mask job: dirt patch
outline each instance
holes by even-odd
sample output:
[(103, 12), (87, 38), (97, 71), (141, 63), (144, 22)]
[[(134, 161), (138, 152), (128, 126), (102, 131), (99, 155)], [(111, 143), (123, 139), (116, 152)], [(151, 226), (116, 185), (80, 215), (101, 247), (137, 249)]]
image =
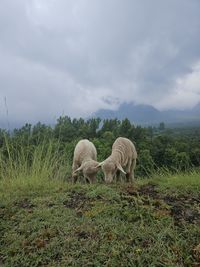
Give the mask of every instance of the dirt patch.
[(200, 200), (196, 199), (197, 198), (192, 198), (188, 196), (182, 196), (176, 197), (170, 196), (166, 196), (165, 195), (164, 200), (167, 204), (171, 206), (171, 214), (174, 218), (177, 225), (178, 224), (185, 221), (185, 222), (192, 223), (200, 223)]
[(123, 193), (126, 194), (136, 196), (138, 195), (138, 187), (137, 187), (132, 184), (130, 184), (124, 187), (123, 188)]
[(174, 218), (175, 224), (178, 225), (185, 222), (190, 223), (200, 223), (200, 200), (189, 195), (180, 195), (178, 196), (164, 195), (161, 193), (156, 189), (156, 185), (152, 184), (146, 184), (148, 185), (141, 186), (138, 190), (139, 195), (146, 196), (151, 198), (155, 201), (153, 201), (152, 205), (154, 205), (156, 209), (162, 209), (162, 208), (165, 204), (169, 206), (170, 211), (170, 215)]
[(152, 184), (149, 184), (141, 186), (138, 190), (139, 194), (142, 195), (148, 196), (152, 198), (158, 198), (158, 192), (156, 188), (156, 185)]
[(91, 234), (89, 232), (83, 231), (78, 232), (77, 230), (76, 235), (79, 239), (87, 239), (91, 237)]
[(85, 226), (79, 227), (77, 227), (74, 232), (75, 236), (79, 239), (90, 239), (94, 240), (98, 238), (99, 235), (98, 232), (93, 229), (92, 228), (92, 227), (84, 225)]
[(91, 200), (90, 198), (86, 196), (84, 192), (71, 191), (69, 196), (70, 198), (63, 202), (63, 204), (66, 208), (75, 209), (77, 213), (77, 215), (82, 216), (82, 213), (89, 210), (92, 206)]
[(192, 197), (189, 195), (181, 195), (177, 196), (165, 195), (162, 193), (158, 191), (155, 184), (147, 184), (137, 188), (136, 188), (132, 185), (127, 186), (125, 189), (124, 193), (128, 196), (134, 196), (136, 197), (140, 196), (143, 203), (143, 205), (149, 205), (149, 199), (151, 199), (154, 201), (151, 201), (151, 205), (154, 206), (157, 211), (165, 209), (165, 205), (166, 206), (170, 207), (166, 209), (166, 212), (174, 218), (175, 225), (179, 225), (182, 223), (200, 223), (200, 199)]
[(153, 240), (149, 239), (146, 239), (141, 242), (142, 244), (143, 249), (144, 248), (148, 248), (152, 246), (153, 244)]
[(27, 198), (25, 198), (19, 201), (14, 203), (14, 205), (20, 208), (26, 209), (30, 209), (35, 207), (35, 205), (31, 203), (31, 201)]
[(186, 195), (174, 196), (167, 195), (162, 198), (166, 201), (165, 202), (169, 203), (173, 203), (177, 201), (179, 201), (185, 204), (185, 205), (189, 205), (200, 204), (200, 197), (199, 199), (197, 198), (191, 197), (190, 195)]
[(152, 184), (148, 184), (138, 187), (133, 186), (135, 185), (129, 185), (125, 188), (124, 193), (127, 193), (125, 194), (136, 196), (140, 195), (148, 197), (148, 196), (153, 198), (157, 198), (158, 196), (158, 192), (156, 188), (156, 185)]

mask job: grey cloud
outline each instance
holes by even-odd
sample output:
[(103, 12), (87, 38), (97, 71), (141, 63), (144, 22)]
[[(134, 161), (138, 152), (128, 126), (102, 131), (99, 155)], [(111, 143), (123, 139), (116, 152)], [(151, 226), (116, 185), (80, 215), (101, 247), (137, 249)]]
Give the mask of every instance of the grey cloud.
[[(194, 70), (194, 65), (200, 63), (200, 20), (199, 16), (200, 4), (199, 0), (170, 0), (166, 1), (154, 0), (96, 0), (92, 1), (86, 0), (69, 1), (59, 0), (27, 0), (2, 0), (0, 6), (0, 113), (5, 115), (4, 108), (4, 98), (6, 97), (8, 103), (10, 120), (25, 121), (35, 121), (40, 120), (49, 121), (63, 113), (73, 116), (87, 116), (99, 108), (115, 108), (124, 101), (139, 103), (151, 104), (161, 109), (174, 108), (183, 96), (183, 107), (194, 105), (200, 100), (198, 88), (192, 93), (194, 82), (187, 78)], [(187, 105), (185, 99), (185, 89), (176, 94), (177, 82), (178, 78), (189, 83), (188, 88), (192, 95)], [(163, 100), (169, 96), (173, 105)], [(197, 79), (199, 72), (195, 72), (192, 79)]]

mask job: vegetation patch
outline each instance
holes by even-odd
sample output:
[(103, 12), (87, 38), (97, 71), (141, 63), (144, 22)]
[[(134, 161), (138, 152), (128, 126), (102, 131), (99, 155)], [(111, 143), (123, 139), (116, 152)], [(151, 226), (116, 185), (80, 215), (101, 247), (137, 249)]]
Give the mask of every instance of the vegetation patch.
[[(37, 187), (31, 186), (28, 191), (25, 184), (26, 196), (22, 198), (23, 186), (21, 193), (17, 192), (14, 199), (5, 197), (5, 193), (0, 195), (1, 200), (0, 213), (0, 258), (2, 266), (122, 266), (199, 266), (199, 242), (200, 238), (199, 203), (200, 195), (190, 193), (186, 195), (185, 190), (175, 193), (168, 188), (164, 191), (161, 183), (156, 177), (154, 181), (138, 181), (133, 184), (119, 183), (110, 185), (98, 184), (89, 185), (81, 184), (72, 185), (62, 181), (56, 183), (49, 181), (48, 190), (44, 190), (44, 194)], [(8, 194), (14, 193), (15, 185), (12, 186)]]
[[(100, 120), (92, 119), (87, 122), (80, 120), (72, 120), (65, 117), (59, 119), (54, 128), (39, 124), (33, 126), (27, 125), (10, 133), (0, 130), (0, 265), (5, 267), (58, 266), (118, 266), (158, 267), (162, 266), (173, 267), (198, 267), (200, 260), (200, 174), (198, 169), (199, 163), (199, 136), (191, 130), (190, 135), (183, 133), (176, 134), (162, 129), (144, 128), (132, 125), (128, 120), (121, 121), (115, 120), (105, 120), (99, 129)], [(109, 185), (102, 183), (102, 172), (99, 173), (95, 184), (71, 183), (71, 166), (74, 147), (78, 140), (82, 138), (89, 138), (97, 148), (99, 161), (103, 160), (110, 154), (112, 143), (119, 136), (129, 137), (135, 144), (139, 155), (136, 173), (137, 178), (134, 183), (117, 182)]]
[[(149, 183), (136, 188), (130, 184), (125, 191), (127, 195), (136, 196), (141, 200), (139, 202), (146, 206), (150, 206), (155, 208), (157, 210), (157, 214), (162, 216), (166, 215), (166, 216), (170, 215), (174, 218), (175, 224), (186, 223), (184, 222), (191, 223), (200, 224), (200, 198), (194, 197), (190, 194), (180, 195), (175, 195), (171, 194), (169, 195), (163, 192), (159, 192), (156, 184)], [(125, 197), (131, 201), (135, 201), (135, 198)]]

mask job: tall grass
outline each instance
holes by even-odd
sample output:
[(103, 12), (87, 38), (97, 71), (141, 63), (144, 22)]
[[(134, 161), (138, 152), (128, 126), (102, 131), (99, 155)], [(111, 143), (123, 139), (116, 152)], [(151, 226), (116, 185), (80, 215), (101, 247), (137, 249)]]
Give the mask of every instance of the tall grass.
[[(73, 149), (73, 145), (64, 147), (64, 144), (59, 140), (55, 140), (53, 139), (40, 141), (37, 145), (31, 145), (28, 141), (25, 145), (24, 140), (20, 140), (16, 143), (14, 143), (5, 135), (4, 145), (0, 150), (0, 191), (9, 190), (9, 188), (14, 187), (17, 189), (46, 187), (55, 184), (55, 183), (60, 184), (64, 181), (71, 181), (71, 156)], [(182, 187), (195, 189), (200, 190), (199, 185), (199, 170), (188, 172), (180, 172), (178, 169), (173, 171), (163, 167), (153, 171), (149, 172), (148, 181), (157, 181), (161, 184), (163, 188), (169, 187), (180, 188)], [(103, 173), (100, 172), (97, 177), (100, 181)], [(144, 178), (144, 176), (138, 177), (138, 171), (136, 168), (136, 178)], [(139, 181), (140, 184), (146, 181)]]
[(19, 189), (23, 187), (35, 187), (46, 186), (50, 183), (55, 183), (59, 181), (67, 180), (69, 181), (71, 170), (71, 164), (69, 160), (69, 156), (62, 147), (61, 142), (53, 140), (48, 141), (44, 141), (40, 144), (33, 146), (28, 145), (26, 146), (18, 144), (16, 147), (5, 137), (5, 145), (4, 149), (0, 150), (0, 186), (2, 190), (10, 189), (8, 187), (15, 187)]

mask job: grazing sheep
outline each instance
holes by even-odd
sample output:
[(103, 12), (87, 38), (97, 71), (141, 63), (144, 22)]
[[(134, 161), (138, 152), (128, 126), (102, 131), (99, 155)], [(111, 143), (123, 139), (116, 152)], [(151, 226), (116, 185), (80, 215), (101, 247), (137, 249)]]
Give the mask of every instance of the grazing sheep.
[[(118, 137), (113, 144), (112, 148), (112, 152), (110, 156), (105, 160), (103, 162), (99, 163), (98, 167), (102, 166), (101, 167), (103, 171), (105, 177), (105, 181), (108, 182), (112, 182), (113, 179), (115, 175), (119, 178), (121, 172), (126, 175), (126, 177), (127, 181), (135, 179), (134, 178), (134, 172), (133, 172), (136, 165), (136, 163), (137, 153), (134, 145), (129, 139), (121, 137)], [(126, 172), (125, 172), (123, 168), (125, 168)]]
[(72, 175), (74, 183), (77, 181), (78, 177), (78, 171), (82, 171), (84, 178), (85, 176), (86, 181), (90, 183), (94, 182), (94, 181), (96, 177), (96, 173), (98, 172), (98, 168), (97, 167), (99, 163), (95, 160), (97, 160), (97, 152), (95, 147), (93, 143), (86, 139), (83, 139), (78, 142), (75, 148), (74, 153), (72, 169)]

